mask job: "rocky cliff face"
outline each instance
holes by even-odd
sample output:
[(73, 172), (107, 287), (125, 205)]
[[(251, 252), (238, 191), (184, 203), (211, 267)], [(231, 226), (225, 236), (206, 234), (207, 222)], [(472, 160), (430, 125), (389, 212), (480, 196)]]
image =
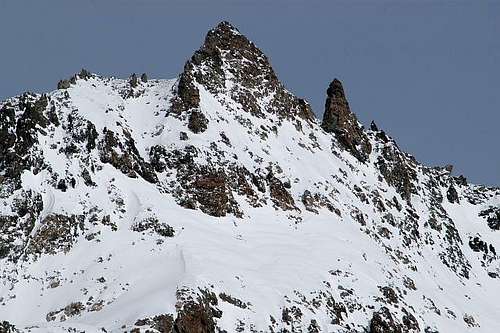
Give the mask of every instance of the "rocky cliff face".
[(323, 123), (314, 118), (308, 103), (287, 91), (277, 78), (266, 56), (234, 27), (225, 21), (209, 31), (203, 45), (188, 61), (178, 79), (157, 80), (135, 74), (126, 80), (103, 77), (84, 71), (58, 83), (58, 90), (42, 95), (28, 93), (0, 102), (0, 305), (0, 332), (360, 332), (494, 332), (500, 330), (499, 307), (490, 296), (500, 293), (499, 231), (500, 227), (500, 189), (468, 184), (463, 176), (454, 177), (449, 167), (426, 167), (401, 150), (393, 139), (373, 124), (365, 131), (351, 111), (341, 83), (335, 79), (328, 89)]
[(260, 118), (265, 118), (266, 114), (271, 113), (275, 114), (282, 118), (297, 121), (311, 121), (315, 118), (308, 103), (288, 92), (278, 79), (266, 56), (250, 41), (228, 22), (222, 22), (213, 29), (209, 31), (202, 46), (184, 66), (184, 71), (180, 76), (176, 95), (173, 101), (172, 111), (179, 113), (191, 111), (198, 112), (200, 97), (198, 85), (216, 97), (221, 104), (230, 109), (239, 110)]

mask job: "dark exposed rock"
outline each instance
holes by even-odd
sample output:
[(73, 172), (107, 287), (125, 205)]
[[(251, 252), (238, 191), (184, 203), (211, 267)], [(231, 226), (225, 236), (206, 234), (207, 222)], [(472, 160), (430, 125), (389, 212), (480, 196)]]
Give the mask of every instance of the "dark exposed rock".
[(47, 115), (49, 122), (53, 124), (57, 127), (60, 125), (59, 119), (56, 112), (56, 108), (52, 100), (52, 102), (51, 106), (47, 112)]
[(489, 244), (481, 239), (479, 235), (478, 236), (470, 237), (469, 240), (469, 247), (475, 252), (479, 254), (478, 258), (481, 263), (481, 266), (485, 267), (488, 275), (492, 278), (498, 278), (499, 274), (498, 269), (495, 264), (498, 259), (495, 247), (491, 244)]
[(84, 184), (87, 186), (92, 186), (90, 187), (96, 186), (95, 181), (94, 183), (89, 172), (86, 168), (84, 168), (81, 175), (84, 181)]
[(220, 293), (219, 296), (219, 298), (223, 301), (231, 304), (242, 309), (244, 309), (248, 308), (249, 304), (245, 303), (239, 299), (225, 293)]
[(475, 205), (486, 204), (492, 196), (491, 190), (495, 190), (497, 194), (500, 194), (500, 188), (488, 188), (484, 186), (477, 186), (471, 185), (466, 187), (468, 188), (464, 191), (462, 193), (464, 197), (470, 204)]
[(40, 226), (30, 242), (27, 252), (33, 254), (55, 254), (58, 252), (68, 252), (76, 240), (78, 236), (84, 229), (83, 220), (84, 222), (83, 216), (78, 216), (74, 215), (68, 216), (60, 214), (51, 214), (46, 217), (40, 222)]
[(143, 73), (140, 78), (143, 83), (146, 83), (148, 81), (148, 77), (146, 73)]
[[(435, 240), (440, 240), (444, 242), (444, 245), (439, 253), (439, 257), (443, 264), (455, 272), (460, 277), (469, 278), (471, 266), (463, 252), (463, 244), (460, 233), (452, 219), (448, 216), (447, 212), (443, 207), (440, 202), (435, 199), (433, 194), (431, 196), (431, 204), (429, 208), (430, 217), (426, 225), (438, 232), (439, 236)], [(435, 192), (441, 192), (440, 188)]]
[(451, 184), (448, 189), (447, 192), (447, 198), (450, 203), (459, 203), (459, 199), (458, 194), (453, 184)]
[(57, 189), (62, 190), (60, 191), (65, 192), (67, 189), (66, 181), (64, 179), (60, 179), (57, 185)]
[(321, 332), (321, 328), (317, 321), (315, 319), (311, 319), (310, 323), (307, 329), (307, 332), (310, 333), (319, 333)]
[(167, 150), (163, 146), (159, 145), (156, 145), (151, 147), (149, 153), (149, 157), (151, 165), (156, 172), (160, 173), (165, 171), (167, 167), (167, 162), (166, 160), (168, 156)]
[(43, 128), (47, 127), (49, 123), (47, 118), (45, 117), (44, 112), (48, 104), (48, 99), (46, 95), (43, 95), (39, 98), (34, 100), (29, 94), (24, 94), (19, 100), (19, 109), (24, 111), (23, 113), (17, 122), (16, 134), (18, 138), (27, 143), (32, 145), (37, 141), (33, 136), (36, 129), (37, 125)]
[(98, 137), (98, 134), (94, 124), (92, 123), (93, 122), (87, 121), (87, 126), (85, 136), (87, 140), (86, 147), (88, 152), (89, 152), (96, 147), (96, 141)]
[(383, 130), (376, 132), (376, 138), (382, 142), (384, 143), (388, 143), (390, 141), (389, 138)]
[(485, 218), (489, 227), (493, 230), (500, 230), (500, 207), (494, 207), (493, 206), (481, 211), (478, 216)]
[(88, 79), (92, 77), (92, 74), (87, 70), (83, 68), (82, 68), (79, 74), (78, 75), (80, 79), (88, 80)]
[(229, 202), (230, 199), (226, 191), (227, 181), (224, 173), (220, 172), (212, 172), (207, 170), (208, 172), (204, 174), (200, 174), (192, 184), (196, 200), (200, 205), (200, 209), (206, 213), (213, 216), (225, 216), (228, 210), (228, 206), (232, 206)]
[(224, 132), (220, 132), (219, 134), (223, 143), (227, 146), (230, 147), (232, 147), (231, 141), (230, 140), (226, 135)]
[(393, 317), (388, 308), (383, 307), (374, 313), (370, 323), (370, 333), (402, 333), (401, 325), (396, 322)]
[(188, 61), (185, 65), (183, 73), (180, 76), (177, 85), (177, 93), (175, 97), (171, 100), (172, 106), (172, 111), (176, 114), (180, 114), (185, 112), (191, 109), (198, 109), (200, 100), (199, 92), (198, 88), (195, 86), (194, 79), (191, 73), (193, 69), (192, 63)]
[(155, 217), (145, 219), (133, 224), (131, 228), (134, 231), (138, 232), (153, 231), (160, 236), (165, 237), (172, 237), (175, 235), (175, 231), (172, 227), (165, 223), (160, 221)]
[(197, 174), (195, 179), (191, 184), (195, 200), (198, 202), (202, 211), (209, 215), (216, 216), (224, 216), (228, 213), (234, 213), (237, 215), (241, 215), (233, 198), (227, 193), (231, 193), (227, 189), (227, 178), (224, 172), (220, 171), (212, 170), (202, 167)]
[(194, 133), (199, 133), (203, 132), (207, 129), (208, 121), (204, 114), (199, 111), (192, 111), (189, 117), (188, 128)]
[(58, 83), (57, 89), (68, 89), (71, 85), (72, 84), (76, 84), (77, 80), (80, 79), (87, 80), (93, 77), (93, 76), (94, 75), (84, 68), (83, 67), (79, 73), (72, 76), (69, 80), (67, 79), (60, 80)]
[(340, 81), (335, 79), (331, 82), (327, 92), (327, 99), (325, 105), (325, 111), (323, 117), (322, 126), (325, 131), (329, 133), (333, 133), (340, 125), (340, 116), (342, 115), (345, 116), (351, 113), (345, 97), (342, 85)]
[(269, 185), (271, 198), (275, 205), (276, 206), (284, 210), (290, 210), (297, 209), (293, 198), (286, 188), (282, 181), (275, 177), (271, 171), (266, 177), (266, 181), (267, 181)]
[(0, 111), (0, 140), (2, 143), (0, 146), (0, 166), (2, 170), (5, 170), (4, 175), (7, 177), (12, 176), (20, 172), (17, 170), (13, 170), (10, 168), (16, 168), (19, 163), (21, 162), (17, 156), (10, 151), (15, 145), (17, 137), (16, 138), (15, 129), (16, 125), (15, 110), (13, 107), (8, 104), (5, 104)]
[(496, 255), (496, 251), (493, 245), (491, 244), (489, 244), (489, 250), (495, 257)]
[(416, 193), (416, 189), (414, 183), (417, 178), (417, 174), (415, 170), (416, 164), (414, 160), (408, 157), (400, 151), (398, 147), (392, 144), (383, 145), (381, 149), (381, 154), (376, 161), (376, 165), (389, 185), (393, 186), (403, 199), (409, 201), (412, 193)]
[(336, 301), (331, 295), (327, 295), (329, 296), (326, 296), (326, 304), (327, 312), (333, 324), (340, 325), (345, 317), (347, 317), (348, 310), (345, 305), (344, 303)]
[(351, 217), (361, 225), (364, 226), (366, 225), (366, 221), (365, 216), (358, 208), (354, 207), (352, 211), (350, 213)]
[(20, 331), (12, 324), (11, 324), (7, 321), (0, 321), (0, 333), (19, 333)]
[(21, 191), (20, 195), (13, 198), (13, 211), (15, 215), (0, 215), (0, 259), (4, 258), (8, 258), (13, 261), (17, 261), (22, 254), (26, 244), (30, 241), (28, 237), (31, 233), (38, 217), (43, 208), (43, 203), (41, 195), (30, 190), (31, 191)]
[(480, 239), (478, 236), (471, 238), (469, 241), (469, 246), (473, 251), (478, 252), (484, 252), (486, 255), (488, 252), (488, 244)]
[(136, 74), (134, 73), (130, 76), (129, 81), (130, 86), (134, 88), (138, 86), (138, 82), (139, 82)]
[(188, 136), (186, 132), (181, 131), (179, 137), (180, 140), (182, 141), (186, 141), (188, 140)]
[(301, 197), (301, 200), (307, 210), (312, 212), (316, 214), (320, 214), (319, 213), (318, 209), (325, 207), (331, 212), (335, 212), (339, 217), (341, 214), (339, 209), (335, 207), (327, 197), (318, 193), (312, 194), (309, 190), (305, 190)]
[[(221, 169), (211, 165), (199, 165), (194, 162), (194, 158), (198, 156), (197, 148), (188, 145), (183, 151), (178, 150), (166, 151), (164, 147), (155, 146), (150, 149), (150, 163), (157, 172), (162, 172), (168, 169), (176, 170), (178, 185), (173, 191), (173, 195), (181, 206), (191, 209), (201, 209), (204, 213), (214, 216), (224, 216), (228, 214), (232, 214), (238, 217), (242, 216), (239, 206), (234, 198), (234, 193), (245, 196), (253, 207), (258, 207), (260, 204), (254, 188), (261, 192), (266, 192), (265, 178), (251, 173), (245, 168), (232, 163)], [(275, 193), (280, 193), (276, 189)]]
[(69, 317), (77, 315), (81, 313), (81, 312), (84, 308), (83, 304), (79, 302), (74, 302), (76, 303), (72, 303), (65, 307), (64, 310), (65, 315)]
[(444, 239), (447, 243), (447, 247), (439, 255), (442, 262), (451, 269), (458, 275), (462, 277), (469, 278), (471, 266), (467, 259), (464, 255), (462, 249), (462, 241), (460, 234), (455, 225), (452, 219), (447, 216), (442, 216), (442, 224), (444, 231)]
[(108, 163), (112, 165), (123, 173), (132, 178), (136, 178), (138, 174), (151, 183), (156, 183), (158, 179), (151, 165), (141, 157), (135, 145), (135, 142), (131, 135), (125, 130), (123, 130), (123, 139), (117, 135), (112, 131), (105, 128), (103, 132), (104, 136), (102, 140), (98, 143), (100, 154), (100, 158), (103, 163)]
[[(222, 22), (208, 32), (203, 45), (191, 58), (186, 64), (178, 82), (177, 95), (172, 102), (172, 110), (178, 114), (188, 110), (199, 108), (199, 92), (196, 85), (200, 84), (214, 95), (223, 94), (229, 96), (236, 102), (242, 105), (244, 111), (260, 117), (264, 116), (266, 112), (276, 113), (281, 117), (290, 119), (298, 117), (309, 121), (315, 119), (310, 107), (305, 101), (294, 96), (287, 91), (279, 81), (267, 58), (259, 49), (228, 22)], [(264, 110), (260, 105), (259, 100), (267, 96), (273, 96)], [(236, 83), (230, 91), (226, 91), (226, 81), (231, 79)]]
[(70, 155), (80, 153), (84, 153), (83, 147), (89, 152), (96, 147), (96, 143), (98, 136), (98, 134), (94, 124), (93, 123), (74, 113), (70, 113), (67, 117), (66, 128), (65, 128), (70, 135), (73, 140), (67, 143), (67, 145), (64, 150), (67, 155)]
[[(42, 156), (37, 147), (38, 139), (38, 134), (46, 135), (47, 128), (52, 122), (46, 117), (47, 107), (50, 99), (45, 95), (38, 96), (30, 93), (25, 93), (11, 103), (5, 103), (0, 110), (0, 171), (1, 169), (4, 177), (16, 187), (19, 186), (19, 177), (24, 170), (31, 169), (35, 174), (45, 167)], [(16, 118), (16, 112), (21, 114)]]
[(34, 192), (31, 190), (26, 191), (21, 191), (20, 195), (14, 198), (13, 206), (13, 210), (19, 217), (23, 217), (28, 216), (33, 219), (41, 212), (43, 208), (43, 204), (42, 197), (39, 193)]
[[(161, 314), (150, 318), (140, 319), (135, 322), (135, 326), (139, 326), (139, 327), (148, 325), (149, 326), (160, 333), (172, 333), (173, 324), (174, 320), (172, 315), (168, 314)], [(149, 329), (145, 331), (150, 332)]]
[(393, 288), (386, 286), (378, 288), (381, 290), (381, 291), (384, 297), (387, 301), (388, 303), (395, 304), (399, 302), (398, 296), (397, 295)]
[(173, 332), (178, 333), (215, 333), (215, 324), (212, 316), (209, 312), (203, 305), (195, 303), (188, 303), (179, 314), (174, 323)]
[(468, 314), (464, 314), (463, 319), (466, 324), (470, 327), (478, 327), (480, 326), (476, 321), (472, 315)]
[(417, 320), (414, 316), (414, 315), (409, 312), (404, 308), (403, 309), (404, 314), (402, 319), (403, 333), (416, 333), (420, 332), (420, 327)]
[(217, 299), (216, 295), (208, 291), (199, 290), (201, 294), (195, 297), (189, 296), (186, 297), (181, 295), (182, 291), (178, 292), (179, 303), (182, 304), (182, 308), (178, 312), (177, 316), (174, 322), (172, 332), (175, 333), (216, 333), (216, 324), (215, 320), (221, 316), (221, 312), (214, 307), (217, 305)]
[(467, 180), (465, 176), (461, 175), (457, 177), (454, 177), (455, 183), (460, 186), (466, 186), (467, 184)]
[(395, 196), (393, 196), (392, 201), (394, 204), (397, 210), (400, 211), (402, 210), (402, 206), (401, 205)]
[(63, 79), (65, 80), (60, 80), (57, 85), (57, 89), (66, 89), (70, 88), (71, 84), (69, 80)]
[(63, 321), (70, 317), (76, 316), (81, 314), (81, 312), (85, 310), (85, 306), (80, 302), (72, 302), (65, 307), (59, 310), (50, 312), (46, 315), (46, 319), (48, 322), (53, 321), (55, 321), (59, 316), (59, 320)]
[(294, 328), (294, 324), (300, 324), (303, 314), (299, 307), (295, 306), (290, 306), (292, 307), (287, 307), (283, 308), (282, 313), (282, 322)]
[(0, 243), (0, 260), (8, 256), (15, 243), (14, 243), (17, 237), (13, 237), (12, 229), (16, 228), (19, 220), (19, 217), (15, 215), (14, 216), (10, 215), (2, 215), (0, 218), (0, 230), (1, 234)]
[(404, 286), (408, 289), (413, 290), (417, 290), (416, 285), (415, 287), (415, 282), (410, 278), (406, 276), (405, 275), (403, 282)]
[(370, 142), (359, 123), (354, 113), (351, 112), (341, 83), (338, 79), (334, 79), (331, 83), (327, 91), (327, 97), (325, 105), (325, 110), (321, 127), (328, 133), (335, 133), (341, 144), (357, 158), (361, 161), (366, 161), (372, 149)]

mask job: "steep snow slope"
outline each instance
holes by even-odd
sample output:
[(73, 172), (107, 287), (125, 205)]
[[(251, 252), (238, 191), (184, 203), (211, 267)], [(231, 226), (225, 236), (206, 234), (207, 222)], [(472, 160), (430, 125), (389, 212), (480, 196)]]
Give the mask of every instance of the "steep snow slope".
[(499, 238), (500, 220), (500, 190), (468, 184), (464, 177), (452, 177), (450, 168), (428, 168), (400, 150), (394, 141), (374, 125), (365, 131), (351, 113), (340, 81), (331, 82), (323, 124), (316, 120), (307, 102), (290, 94), (279, 81), (264, 54), (225, 21), (209, 32), (204, 44), (186, 64), (183, 73), (175, 80), (118, 79), (101, 77), (84, 71), (59, 84), (59, 89), (45, 95), (25, 94), (0, 103), (0, 319), (5, 321), (0, 331), (61, 332), (121, 332), (125, 331), (206, 332), (500, 332), (500, 306), (494, 296), (500, 294)]

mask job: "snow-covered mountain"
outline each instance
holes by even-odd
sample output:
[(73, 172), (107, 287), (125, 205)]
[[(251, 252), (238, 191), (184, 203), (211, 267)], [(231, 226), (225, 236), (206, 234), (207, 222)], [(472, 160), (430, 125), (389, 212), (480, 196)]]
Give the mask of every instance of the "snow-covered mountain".
[(495, 249), (500, 249), (500, 189), (469, 184), (463, 176), (453, 177), (451, 167), (426, 167), (401, 150), (393, 140), (373, 123), (366, 131), (351, 112), (341, 81), (335, 80), (328, 87), (323, 121), (316, 119), (308, 103), (289, 92), (278, 79), (266, 56), (234, 27), (224, 21), (208, 32), (204, 45), (189, 59), (178, 79), (156, 80), (134, 75), (127, 80), (102, 77), (84, 70), (70, 79), (59, 82), (57, 90), (43, 95), (28, 93), (0, 102), (0, 332), (173, 332), (177, 333), (236, 332), (369, 332), (373, 333), (500, 332), (500, 261)]

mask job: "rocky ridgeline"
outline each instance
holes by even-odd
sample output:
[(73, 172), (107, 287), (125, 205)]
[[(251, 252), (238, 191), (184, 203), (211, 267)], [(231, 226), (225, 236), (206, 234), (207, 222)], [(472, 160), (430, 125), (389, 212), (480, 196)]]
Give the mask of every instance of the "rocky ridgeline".
[(202, 46), (185, 65), (178, 83), (177, 94), (172, 103), (172, 111), (179, 114), (189, 112), (190, 128), (195, 133), (205, 131), (207, 119), (199, 110), (199, 91), (196, 85), (200, 85), (214, 95), (225, 107), (233, 108), (233, 102), (243, 110), (257, 117), (264, 117), (269, 113), (275, 113), (282, 118), (291, 119), (300, 123), (300, 119), (307, 121), (313, 121), (314, 115), (308, 103), (304, 100), (296, 97), (287, 91), (277, 77), (266, 56), (250, 41), (228, 22), (222, 22), (216, 27), (209, 31)]
[[(74, 290), (73, 278), (64, 277), (63, 271), (31, 271), (37, 264), (58, 262), (60, 256), (95, 247), (132, 236), (131, 246), (120, 243), (124, 248), (146, 243), (153, 247), (141, 255), (145, 258), (179, 243), (188, 248), (190, 236), (206, 232), (186, 229), (182, 219), (199, 212), (197, 223), (252, 224), (258, 211), (266, 211), (272, 224), (289, 225), (292, 231), (321, 219), (353, 227), (359, 237), (382, 252), (384, 279), (371, 282), (371, 295), (354, 287), (367, 273), (345, 269), (324, 269), (323, 279), (305, 289), (292, 286), (293, 292), (272, 300), (279, 311), (263, 314), (251, 301), (232, 295), (238, 291), (220, 291), (223, 280), (176, 287), (174, 311), (157, 312), (120, 323), (106, 330), (138, 332), (330, 332), (438, 332), (443, 319), (466, 329), (485, 328), (475, 316), (440, 303), (414, 274), (432, 274), (439, 285), (452, 276), (460, 285), (498, 283), (500, 276), (497, 234), (500, 229), (500, 189), (469, 184), (463, 176), (452, 176), (452, 167), (426, 167), (401, 150), (395, 141), (373, 123), (367, 131), (352, 113), (342, 83), (335, 78), (328, 87), (322, 123), (316, 119), (308, 103), (290, 93), (278, 79), (267, 57), (232, 25), (224, 21), (209, 31), (201, 48), (195, 52), (176, 81), (151, 80), (145, 75), (132, 74), (127, 80), (105, 78), (84, 70), (58, 83), (58, 91), (41, 95), (29, 93), (0, 102), (0, 280), (6, 288), (0, 289), (0, 313), (15, 313), (17, 294), (31, 280), (40, 284), (40, 297), (50, 299), (52, 290)], [(73, 331), (89, 317), (111, 307), (121, 299), (110, 291), (119, 284), (121, 293), (134, 291), (122, 275), (109, 282), (105, 277), (95, 278), (95, 286), (82, 288), (83, 296), (57, 306), (42, 306), (44, 322)], [(95, 263), (104, 265), (103, 273), (128, 264), (100, 254)], [(15, 332), (44, 325), (24, 325), (0, 320), (0, 332)], [(161, 207), (175, 201), (167, 213)], [(264, 321), (266, 329), (257, 328), (258, 321)], [(468, 302), (471, 296), (465, 295), (461, 302)], [(440, 320), (429, 321), (429, 313)], [(233, 260), (246, 261), (245, 256)]]

